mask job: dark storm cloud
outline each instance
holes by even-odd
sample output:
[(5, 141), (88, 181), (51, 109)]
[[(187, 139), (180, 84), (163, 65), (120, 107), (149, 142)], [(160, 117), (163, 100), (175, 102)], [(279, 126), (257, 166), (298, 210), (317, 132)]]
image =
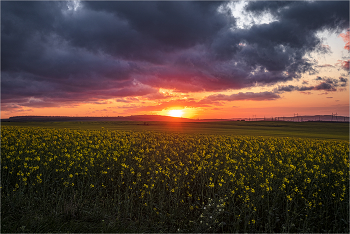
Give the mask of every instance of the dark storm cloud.
[[(150, 99), (163, 96), (158, 93), (158, 88), (168, 88), (178, 92), (220, 91), (230, 89), (238, 89), (259, 85), (270, 85), (299, 78), (305, 72), (313, 73), (317, 64), (304, 58), (307, 53), (314, 51), (321, 53), (328, 53), (315, 33), (325, 29), (339, 31), (349, 27), (349, 2), (250, 2), (246, 8), (249, 13), (257, 16), (264, 12), (269, 12), (277, 20), (269, 24), (261, 24), (242, 29), (236, 27), (236, 19), (230, 16), (229, 2), (194, 1), (190, 2), (177, 1), (133, 2), (110, 1), (104, 2), (82, 1), (76, 11), (72, 10), (74, 4), (70, 2), (48, 2), (40, 1), (10, 2), (2, 1), (1, 6), (1, 69), (2, 103), (8, 105), (34, 106), (69, 105), (75, 102), (99, 101), (103, 99), (147, 95)], [(325, 81), (321, 88), (335, 85)]]
[(84, 2), (86, 8), (94, 11), (110, 13), (124, 21), (133, 29), (145, 37), (157, 41), (156, 48), (150, 49), (158, 49), (160, 44), (168, 50), (190, 47), (204, 42), (217, 33), (221, 29), (227, 25), (228, 19), (225, 15), (217, 13), (217, 9), (222, 2), (168, 2), (164, 1), (156, 2), (137, 2), (136, 4), (131, 2), (105, 2), (91, 2)]
[(329, 64), (324, 64), (322, 65), (317, 65), (317, 67), (321, 67), (322, 68), (327, 67), (334, 68), (334, 66)]
[(250, 100), (259, 101), (270, 100), (274, 100), (279, 98), (281, 97), (277, 94), (272, 92), (261, 92), (257, 93), (249, 92), (244, 93), (240, 92), (238, 94), (226, 95), (222, 94), (218, 94), (210, 95), (204, 98), (203, 101), (231, 101)]
[(313, 90), (314, 88), (314, 86), (302, 86), (300, 87), (295, 87), (295, 90), (302, 91), (302, 92), (305, 91)]
[(321, 78), (323, 77), (318, 77), (314, 80), (321, 81), (323, 81), (317, 85), (313, 86), (300, 86), (302, 87), (290, 85), (286, 86), (279, 86), (273, 91), (276, 93), (282, 92), (301, 91), (317, 90), (332, 91), (337, 91), (337, 87), (346, 87), (347, 85), (348, 80), (347, 78), (339, 77), (339, 79), (335, 79), (327, 77)]
[(336, 88), (331, 84), (324, 82), (322, 82), (322, 83), (318, 85), (313, 88), (315, 90), (321, 90), (332, 91), (336, 91)]
[(260, 1), (252, 1), (246, 6), (246, 10), (252, 12), (256, 12), (254, 13), (260, 14), (264, 12), (268, 11), (272, 13), (274, 12), (282, 9), (288, 7), (288, 5), (294, 4), (292, 3), (294, 2), (286, 1), (266, 1), (268, 2)]
[(342, 87), (346, 87), (347, 86), (348, 78), (340, 77), (339, 78), (340, 83), (341, 82), (340, 86)]
[(298, 87), (297, 86), (289, 85), (287, 86), (282, 86), (278, 87), (278, 88), (277, 92), (278, 91), (290, 92), (296, 90)]
[(349, 2), (345, 1), (320, 1), (314, 2), (308, 1), (286, 2), (272, 2), (252, 1), (247, 4), (246, 10), (250, 12), (260, 14), (263, 12), (268, 12), (282, 20), (290, 20), (300, 25), (302, 29), (316, 30), (321, 29), (319, 28), (334, 30), (340, 27), (348, 29), (349, 23), (348, 19), (349, 15)]

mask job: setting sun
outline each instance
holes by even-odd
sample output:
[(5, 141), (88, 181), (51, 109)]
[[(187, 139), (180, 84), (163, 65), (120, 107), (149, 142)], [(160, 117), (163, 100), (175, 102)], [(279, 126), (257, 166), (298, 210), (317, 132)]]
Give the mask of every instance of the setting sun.
[(170, 110), (169, 112), (169, 116), (176, 117), (182, 117), (183, 113), (183, 111), (181, 110)]

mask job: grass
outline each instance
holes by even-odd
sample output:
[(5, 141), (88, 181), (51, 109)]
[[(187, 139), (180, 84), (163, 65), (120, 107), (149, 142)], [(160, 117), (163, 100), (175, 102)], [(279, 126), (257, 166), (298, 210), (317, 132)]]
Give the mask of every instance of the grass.
[[(93, 233), (102, 232), (173, 232), (306, 232), (349, 233), (349, 165), (348, 124), (331, 123), (241, 122), (189, 123), (174, 124), (161, 122), (150, 125), (132, 122), (89, 122), (59, 122), (55, 123), (6, 123), (1, 126), (1, 230), (8, 233), (85, 232)], [(303, 138), (290, 137), (297, 135)]]
[(330, 139), (349, 140), (349, 123), (327, 122), (279, 122), (251, 121), (205, 122), (145, 122), (123, 121), (110, 121), (106, 122), (3, 122), (2, 126), (25, 126), (51, 128), (59, 128), (99, 130), (103, 127), (110, 130), (135, 131), (175, 132), (179, 133), (202, 134), (236, 135), (237, 136), (243, 135), (248, 136), (264, 136), (287, 137), (295, 137), (321, 139)]

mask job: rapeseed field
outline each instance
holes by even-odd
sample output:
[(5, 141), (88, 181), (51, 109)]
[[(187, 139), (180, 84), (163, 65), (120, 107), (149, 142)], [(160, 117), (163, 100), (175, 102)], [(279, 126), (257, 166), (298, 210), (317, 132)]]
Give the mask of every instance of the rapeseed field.
[(285, 137), (264, 137), (144, 132), (95, 130), (48, 129), (36, 127), (23, 127), (1, 126), (1, 188), (2, 208), (1, 227), (3, 232), (289, 232), (349, 232), (349, 142), (343, 141)]

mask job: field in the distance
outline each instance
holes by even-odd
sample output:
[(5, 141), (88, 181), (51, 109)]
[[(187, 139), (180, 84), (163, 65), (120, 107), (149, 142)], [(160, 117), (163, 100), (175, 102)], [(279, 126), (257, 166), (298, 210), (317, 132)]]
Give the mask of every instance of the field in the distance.
[(150, 121), (146, 122), (134, 121), (117, 121), (95, 122), (75, 122), (2, 122), (2, 126), (26, 126), (52, 128), (86, 129), (93, 130), (98, 130), (102, 128), (112, 130), (135, 131), (145, 131), (168, 132), (187, 133), (231, 135), (262, 136), (289, 137), (314, 138), (319, 139), (330, 139), (349, 140), (349, 123), (333, 122), (286, 122), (244, 121), (230, 121), (208, 122), (164, 122)]
[(349, 233), (349, 150), (348, 123), (239, 122), (185, 123), (155, 122), (51, 122), (14, 123), (2, 123), (1, 130), (1, 230), (8, 233), (85, 232), (89, 233), (106, 232), (164, 232), (168, 233), (183, 232), (276, 232), (281, 233), (302, 232)]

